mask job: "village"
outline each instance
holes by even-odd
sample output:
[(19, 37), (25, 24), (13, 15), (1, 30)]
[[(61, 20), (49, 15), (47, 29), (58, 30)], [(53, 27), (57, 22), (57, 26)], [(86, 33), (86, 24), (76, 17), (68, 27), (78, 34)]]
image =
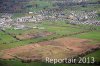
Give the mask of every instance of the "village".
[(26, 27), (31, 27), (29, 26), (24, 25), (21, 23), (31, 23), (29, 22), (33, 23), (37, 23), (42, 22), (46, 20), (48, 20), (52, 22), (53, 21), (65, 20), (66, 22), (66, 20), (70, 22), (67, 23), (72, 24), (85, 24), (99, 26), (100, 25), (100, 21), (93, 19), (99, 16), (96, 14), (98, 12), (94, 11), (87, 12), (83, 11), (78, 12), (76, 11), (72, 11), (68, 13), (63, 12), (62, 10), (53, 9), (51, 10), (44, 10), (46, 11), (42, 10), (36, 13), (30, 12), (29, 11), (28, 15), (24, 16), (23, 14), (23, 17), (18, 17), (14, 19), (12, 19), (12, 15), (14, 14), (7, 14), (7, 13), (2, 15), (0, 18), (0, 28), (4, 29), (7, 28), (11, 28), (13, 25), (14, 29), (22, 29)]

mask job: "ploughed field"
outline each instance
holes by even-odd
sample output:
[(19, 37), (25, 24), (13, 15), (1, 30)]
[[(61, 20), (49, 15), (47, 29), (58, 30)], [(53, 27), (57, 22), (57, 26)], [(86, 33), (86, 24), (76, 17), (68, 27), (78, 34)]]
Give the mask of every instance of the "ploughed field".
[(47, 57), (55, 59), (55, 58), (59, 59), (63, 58), (61, 59), (65, 58), (76, 57), (80, 55), (87, 55), (85, 54), (93, 51), (97, 49), (100, 49), (100, 45), (98, 44), (93, 45), (95, 44), (88, 44), (93, 41), (92, 40), (84, 39), (65, 37), (63, 38), (61, 38), (53, 40), (41, 42), (28, 45), (18, 47), (10, 49), (2, 50), (0, 53), (2, 53), (2, 56), (1, 54), (0, 58), (5, 59), (10, 59), (17, 58), (22, 60), (23, 61), (30, 61), (28, 60), (34, 61), (38, 60), (41, 61), (45, 61), (46, 56)]

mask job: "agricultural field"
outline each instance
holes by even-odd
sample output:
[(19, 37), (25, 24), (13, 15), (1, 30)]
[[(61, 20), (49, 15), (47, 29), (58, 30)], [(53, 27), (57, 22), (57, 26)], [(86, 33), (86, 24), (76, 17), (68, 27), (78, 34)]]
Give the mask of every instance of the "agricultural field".
[[(52, 21), (52, 23), (47, 22), (43, 22), (43, 23), (36, 25), (36, 28), (27, 29), (23, 30), (17, 30), (10, 28), (12, 29), (7, 29), (3, 31), (1, 31), (1, 37), (2, 36), (5, 36), (0, 38), (3, 39), (5, 39), (5, 41), (2, 41), (0, 48), (1, 50), (3, 45), (3, 48), (4, 46), (6, 50), (8, 46), (9, 49), (9, 45), (11, 47), (13, 47), (14, 44), (15, 48), (17, 46), (29, 44), (36, 42), (42, 41), (49, 40), (53, 38), (54, 38), (54, 39), (59, 37), (68, 36), (70, 33), (70, 35), (73, 34), (80, 33), (84, 31), (88, 31), (88, 28), (87, 30), (82, 28), (80, 28), (77, 26), (72, 25), (68, 24), (67, 24), (64, 22), (63, 21), (61, 27), (60, 24), (62, 23), (58, 22), (54, 22), (56, 23), (54, 25)], [(5, 32), (8, 36), (4, 35), (6, 34), (2, 34), (3, 33)], [(11, 39), (7, 39), (9, 38), (8, 37), (9, 36), (10, 36)], [(7, 44), (7, 40), (9, 43)], [(14, 41), (11, 41), (11, 40), (12, 39)], [(6, 44), (2, 44), (5, 43), (6, 43)], [(5, 37), (6, 37), (7, 37), (6, 39)], [(42, 28), (44, 29), (41, 29)]]
[[(71, 2), (68, 0), (66, 0), (66, 2), (54, 1), (44, 0), (30, 0), (25, 3), (20, 4), (20, 5), (24, 4), (22, 8), (29, 11), (30, 12), (24, 13), (10, 13), (6, 14), (4, 13), (0, 13), (0, 66), (99, 66), (100, 64), (100, 4), (99, 0), (86, 0), (86, 2), (81, 2), (81, 3), (77, 0), (76, 1), (78, 2), (74, 3), (73, 2), (74, 0)], [(52, 59), (51, 62), (51, 63), (46, 61), (46, 59), (47, 57), (53, 59), (64, 59), (60, 62), (62, 63), (53, 63)], [(71, 59), (69, 58), (76, 59), (75, 63), (66, 63), (66, 59), (64, 58)], [(83, 59), (81, 63), (79, 63), (80, 58), (82, 58)], [(16, 3), (18, 1), (17, 0), (14, 2)], [(1, 19), (5, 18), (4, 19), (4, 20)], [(68, 4), (67, 1), (69, 2)], [(8, 22), (7, 20), (8, 18)]]
[[(0, 52), (0, 55), (2, 58), (4, 58), (4, 59), (10, 59), (15, 57), (10, 57), (14, 55), (16, 55), (16, 58), (18, 56), (18, 57), (30, 57), (31, 58), (32, 55), (35, 53), (37, 54), (34, 56), (35, 57), (35, 59), (39, 59), (40, 60), (41, 57), (40, 55), (42, 55), (42, 57), (50, 56), (50, 57), (53, 57), (54, 56), (54, 58), (56, 57), (56, 58), (63, 58), (63, 57), (66, 57), (66, 54), (67, 54), (67, 58), (69, 56), (73, 57), (73, 55), (75, 56), (77, 56), (78, 53), (80, 54), (80, 52), (82, 52), (82, 51), (86, 51), (86, 52), (84, 52), (84, 54), (92, 49), (93, 49), (93, 48), (96, 49), (97, 47), (99, 47), (99, 40), (100, 40), (100, 36), (99, 36), (99, 29), (100, 27), (95, 27), (97, 30), (93, 31), (90, 30), (90, 28), (91, 26), (89, 27), (89, 26), (88, 27), (86, 25), (71, 25), (71, 24), (66, 24), (66, 21), (62, 21), (62, 23), (59, 21), (58, 22), (55, 21), (55, 22), (48, 22), (47, 20), (46, 22), (43, 22), (39, 24), (34, 24), (34, 26), (33, 27), (36, 26), (37, 28), (25, 29), (25, 30), (15, 30), (11, 28), (11, 29), (7, 29), (3, 31), (1, 30), (0, 34), (1, 33), (1, 36), (3, 36), (4, 35), (5, 37), (1, 37), (1, 38), (3, 40), (3, 39), (6, 39), (6, 41), (2, 41), (0, 44), (2, 44), (0, 45), (0, 50), (1, 52)], [(30, 35), (30, 34), (33, 35), (33, 34), (37, 34), (37, 33), (43, 35), (43, 36), (36, 37), (35, 38), (31, 36), (31, 38), (29, 38), (29, 36), (28, 37), (26, 37), (27, 39), (25, 39), (25, 36), (24, 39), (20, 39), (21, 36), (23, 38), (22, 36), (24, 36), (25, 35), (26, 36), (26, 35)], [(99, 51), (97, 53), (98, 56), (95, 56), (94, 54), (96, 54), (96, 52), (93, 54), (86, 55), (87, 58), (89, 56), (89, 57), (93, 55), (94, 57), (98, 57), (99, 56), (98, 53)], [(69, 38), (56, 39), (56, 38), (60, 38), (60, 37), (69, 37)], [(33, 62), (37, 64), (44, 64), (44, 65), (47, 65), (45, 63), (37, 63), (37, 62)], [(50, 56), (51, 53), (49, 51), (53, 52), (54, 54), (53, 56)], [(24, 64), (21, 63), (19, 63), (20, 66), (21, 64), (24, 65), (25, 64), (26, 66), (27, 64), (24, 63)], [(41, 43), (35, 44), (36, 42), (40, 42)], [(96, 58), (97, 62), (100, 59)], [(45, 33), (49, 33), (49, 35), (47, 35)], [(8, 49), (8, 50), (5, 50), (3, 51), (3, 49)], [(23, 52), (23, 50), (26, 50), (26, 52)], [(15, 60), (14, 62), (20, 62)], [(38, 29), (42, 27), (43, 29)], [(61, 55), (59, 55), (59, 52), (62, 52), (60, 53)], [(6, 60), (1, 60), (2, 62)], [(53, 42), (52, 39), (55, 39)], [(70, 41), (69, 44), (68, 44), (68, 41)], [(55, 52), (58, 53), (58, 54), (55, 54)], [(74, 45), (70, 45), (74, 43)], [(92, 47), (88, 49), (88, 47)], [(8, 38), (8, 36), (11, 36)], [(66, 45), (66, 42), (68, 45)], [(61, 48), (61, 45), (63, 48)], [(67, 53), (69, 51), (70, 53)], [(73, 54), (70, 54), (70, 53), (73, 53)], [(8, 63), (8, 61), (5, 62)], [(61, 64), (58, 64), (58, 65), (61, 65)], [(29, 25), (29, 23), (27, 25)], [(32, 23), (30, 23), (31, 25)], [(44, 36), (43, 34), (45, 34)], [(17, 37), (15, 38), (15, 36)], [(9, 38), (11, 38), (10, 40)], [(65, 49), (67, 47), (67, 49)], [(11, 50), (10, 48), (12, 48)], [(32, 51), (30, 52), (30, 50)], [(54, 52), (53, 50), (55, 50)], [(65, 53), (65, 51), (67, 52)], [(5, 55), (3, 55), (5, 53)], [(42, 32), (45, 32), (45, 33)], [(8, 36), (5, 36), (8, 35)], [(7, 37), (7, 38), (4, 38)], [(69, 45), (69, 48), (68, 48)], [(49, 64), (52, 65), (52, 64)], [(66, 64), (63, 64), (66, 65)], [(90, 31), (88, 32), (88, 31)], [(84, 32), (86, 32), (84, 33)], [(20, 36), (18, 37), (18, 36)], [(7, 42), (9, 42), (7, 43)], [(77, 42), (75, 43), (75, 42)], [(63, 44), (65, 44), (63, 45)], [(87, 44), (89, 44), (87, 45)], [(64, 48), (64, 47), (66, 47)], [(80, 47), (78, 48), (78, 47)], [(52, 50), (52, 49), (54, 49)], [(75, 50), (75, 49), (77, 49)], [(42, 50), (40, 51), (40, 50)], [(9, 52), (11, 52), (9, 53)], [(35, 52), (33, 53), (33, 52)], [(37, 52), (39, 52), (37, 53)], [(43, 52), (41, 53), (41, 52)], [(29, 54), (31, 54), (29, 55)], [(24, 55), (26, 55), (24, 56)], [(12, 42), (13, 41), (13, 42)], [(43, 42), (42, 41), (43, 41)], [(61, 42), (61, 43), (60, 43)], [(63, 43), (64, 42), (64, 43)], [(24, 45), (25, 45), (25, 46)], [(84, 46), (84, 47), (83, 46)], [(26, 47), (27, 47), (27, 48)], [(29, 47), (29, 48), (28, 48)], [(87, 47), (87, 48), (86, 47)], [(33, 50), (32, 49), (33, 49)], [(73, 51), (74, 50), (74, 51)], [(87, 50), (87, 51), (86, 50)], [(19, 52), (20, 51), (20, 52)], [(72, 52), (71, 51), (72, 51)], [(77, 52), (77, 53), (76, 53)], [(72, 55), (72, 56), (71, 55)], [(34, 58), (33, 58), (34, 59)], [(31, 65), (30, 65), (31, 66)], [(73, 65), (72, 66), (73, 66)]]
[(56, 39), (54, 40), (42, 42), (34, 44), (22, 46), (23, 47), (19, 47), (4, 51), (1, 51), (2, 54), (5, 54), (1, 56), (1, 58), (6, 59), (11, 59), (15, 57), (17, 57), (23, 61), (26, 59), (26, 63), (28, 61), (27, 57), (28, 58), (34, 61), (37, 59), (38, 60), (45, 60), (45, 57), (56, 58), (58, 59), (66, 57), (67, 58), (71, 57), (75, 57), (82, 54), (84, 55), (86, 52), (90, 52), (94, 49), (96, 49), (100, 48), (99, 44), (95, 45), (91, 45), (87, 43), (91, 42), (91, 40), (82, 39), (74, 38), (59, 38), (61, 39)]

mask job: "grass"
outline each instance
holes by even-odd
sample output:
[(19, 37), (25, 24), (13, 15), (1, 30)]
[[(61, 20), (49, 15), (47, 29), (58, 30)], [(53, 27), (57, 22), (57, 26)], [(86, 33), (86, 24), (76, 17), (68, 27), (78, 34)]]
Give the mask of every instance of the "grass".
[[(41, 27), (45, 27), (44, 31), (45, 30), (46, 30), (50, 32), (55, 32), (57, 33), (51, 36), (43, 37), (32, 39), (25, 40), (12, 43), (8, 44), (10, 43), (6, 44), (1, 44), (0, 42), (0, 50), (6, 49), (13, 48), (20, 46), (27, 45), (29, 44), (38, 42), (46, 40), (50, 40), (54, 37), (58, 37), (58, 38), (63, 35), (66, 34), (74, 33), (75, 32), (79, 32), (85, 30), (81, 27), (87, 27), (85, 26), (77, 26), (77, 27), (73, 25), (66, 24), (65, 22), (62, 22), (62, 27), (60, 22), (57, 23), (56, 21), (55, 24), (50, 23), (52, 24), (48, 23), (50, 22), (42, 22), (44, 23), (38, 25)], [(1, 64), (5, 66), (11, 65), (12, 66), (25, 66), (23, 65), (30, 66), (34, 66), (36, 63), (36, 66), (43, 66), (41, 65), (52, 66), (50, 65), (55, 66), (67, 66), (68, 65), (73, 66), (73, 64), (54, 64), (56, 65), (52, 64), (44, 63), (34, 62), (27, 64), (29, 63), (22, 63), (19, 61), (1, 61)], [(94, 31), (86, 33), (75, 35), (71, 37), (73, 37), (82, 38), (95, 40), (99, 41), (100, 39), (100, 34), (99, 36), (100, 32), (99, 29), (100, 27), (96, 27), (98, 28), (98, 31)], [(22, 33), (22, 34), (26, 32), (35, 31), (32, 29), (30, 30), (21, 30), (23, 31), (19, 30), (6, 30), (6, 31), (11, 33), (15, 33), (16, 36), (18, 33)], [(100, 51), (96, 52), (95, 52), (89, 55), (86, 56), (90, 56), (89, 57), (93, 55), (93, 57), (94, 55), (96, 59), (98, 62), (98, 56), (100, 55), (98, 55)], [(6, 36), (4, 32), (0, 32), (0, 35), (3, 36), (5, 35)], [(10, 42), (8, 41), (12, 40), (7, 38), (5, 39), (5, 37), (2, 37), (2, 38), (6, 40), (7, 39), (9, 39), (6, 41)], [(79, 65), (81, 64), (76, 64), (76, 66), (79, 66), (77, 65), (81, 66)], [(34, 29), (37, 31), (38, 31), (38, 29)], [(7, 64), (3, 64), (3, 62), (5, 63)], [(90, 66), (88, 64), (85, 65)], [(87, 28), (89, 28), (88, 26)], [(96, 56), (97, 54), (97, 58)]]
[(100, 41), (100, 37), (99, 33), (100, 35), (100, 31), (93, 31), (91, 32), (80, 34), (73, 36), (74, 37), (80, 38), (89, 39)]
[(96, 20), (100, 20), (100, 16), (95, 18)]
[(40, 30), (36, 29), (24, 29), (26, 30), (18, 29), (19, 30), (11, 29), (6, 29), (5, 31), (13, 35), (19, 35), (20, 33), (20, 35), (25, 33), (38, 32)]
[(100, 65), (88, 64), (53, 64), (40, 62), (35, 62), (27, 63), (23, 63), (19, 60), (0, 60), (0, 65), (3, 66), (98, 66)]
[[(46, 31), (56, 33), (54, 34), (49, 36), (36, 38), (29, 39), (15, 42), (13, 41), (16, 41), (16, 39), (11, 36), (4, 33), (5, 32), (0, 31), (0, 35), (1, 37), (0, 38), (3, 40), (0, 40), (0, 50), (12, 48), (16, 47), (30, 44), (43, 41), (50, 40), (54, 38), (55, 36), (55, 38), (66, 37), (63, 35), (67, 35), (72, 34), (76, 32), (79, 32), (87, 30), (88, 27), (89, 28), (91, 27), (84, 26), (80, 26), (74, 25), (66, 24), (66, 21), (51, 22), (49, 22), (45, 21), (47, 22), (43, 22), (40, 24), (36, 24), (36, 26), (43, 27), (46, 29), (35, 29), (21, 30), (15, 30), (11, 29), (13, 28), (4, 30), (12, 35), (15, 35), (27, 33), (33, 32), (37, 33), (42, 31)], [(100, 38), (99, 34), (100, 32), (90, 32), (88, 33), (80, 34), (73, 37), (83, 38), (90, 39), (98, 40), (99, 42)], [(100, 27), (97, 27), (99, 31), (99, 29)], [(9, 43), (9, 42), (13, 42), (13, 43)], [(2, 44), (5, 43), (6, 42), (6, 44)], [(85, 27), (86, 29), (84, 29)]]
[[(100, 32), (100, 26), (95, 27), (97, 28), (97, 31), (93, 31), (86, 33), (75, 35), (71, 37), (75, 37), (84, 39), (88, 39), (93, 40), (93, 42), (89, 44), (93, 44), (100, 43), (100, 34), (99, 36)], [(87, 55), (84, 57), (94, 57), (96, 62), (100, 62), (100, 57), (99, 59), (100, 55), (100, 50), (95, 52), (94, 52)]]
[[(50, 40), (54, 38), (54, 37), (57, 38), (64, 37), (64, 35), (67, 35), (72, 34), (76, 32), (80, 32), (85, 30), (82, 28), (78, 28), (80, 27), (77, 28), (77, 27), (73, 25), (66, 24), (63, 20), (62, 24), (59, 22), (61, 21), (57, 22), (54, 22), (56, 23), (52, 25), (53, 21), (50, 26), (50, 22), (44, 22), (36, 26), (43, 27), (46, 29), (33, 29), (23, 30), (19, 30), (7, 29), (5, 30), (6, 32), (12, 34), (10, 35), (15, 35), (27, 33), (27, 34), (33, 32), (37, 33), (42, 31), (46, 31), (56, 33), (54, 34), (49, 36), (36, 38), (29, 39), (15, 42), (12, 41), (16, 41), (12, 36), (5, 34), (7, 35), (2, 35), (3, 33), (2, 31), (0, 35), (2, 37), (0, 37), (2, 40), (1, 39), (0, 43), (0, 50), (5, 49), (13, 48), (16, 47), (30, 44), (43, 41)], [(6, 42), (8, 43), (6, 44), (2, 44), (4, 43)], [(9, 43), (9, 42), (13, 42), (14, 43)], [(76, 27), (75, 29), (72, 27)], [(1, 42), (4, 42), (2, 43)]]
[(0, 32), (0, 44), (4, 44), (2, 43), (6, 44), (10, 42), (18, 41), (16, 39), (9, 35), (8, 35), (5, 33), (1, 31)]
[[(25, 40), (12, 43), (10, 43), (8, 42), (17, 41), (16, 39), (11, 36), (4, 33), (5, 32), (0, 31), (0, 50), (8, 49), (13, 48), (20, 46), (27, 45), (29, 44), (38, 42), (46, 40), (50, 40), (54, 37), (57, 37), (58, 38), (62, 36), (63, 35), (70, 34), (76, 32), (78, 32), (86, 30), (88, 30), (84, 28), (90, 28), (86, 26), (75, 26), (67, 24), (66, 23), (65, 21), (50, 22), (46, 21), (48, 22), (44, 22), (41, 24), (36, 25), (36, 26), (40, 26), (46, 28), (43, 30), (36, 29), (22, 30), (14, 30), (8, 29), (4, 31), (11, 33), (12, 34), (19, 35), (17, 34), (30, 33), (32, 30), (32, 32), (35, 31), (35, 32), (40, 31), (45, 31), (45, 30), (47, 31), (57, 33), (51, 36), (46, 37), (42, 37), (38, 38)], [(100, 66), (98, 65), (93, 65), (91, 64), (92, 65), (86, 64), (52, 64), (39, 62), (23, 63), (19, 60), (0, 60), (0, 66)], [(94, 31), (86, 33), (75, 35), (71, 37), (74, 37), (86, 39), (90, 39), (93, 40), (100, 41), (100, 27), (96, 27), (98, 28), (98, 31)], [(68, 13), (73, 10), (78, 12), (86, 10), (84, 11), (99, 10), (100, 10), (100, 4), (97, 5), (88, 5), (87, 7), (75, 6), (71, 7), (67, 7), (66, 11), (64, 12)], [(37, 8), (30, 8), (29, 11), (37, 12), (37, 11), (41, 10), (45, 7), (50, 8), (52, 8), (52, 3), (44, 2), (46, 1), (41, 1), (38, 0), (34, 2), (36, 3), (40, 6)], [(95, 57), (96, 62), (97, 61), (100, 61), (99, 56), (100, 58), (100, 50), (95, 52), (94, 52), (85, 56), (86, 57)], [(22, 16), (27, 14), (24, 13), (13, 13), (15, 14), (11, 17), (15, 18), (20, 17), (24, 17)], [(100, 1), (98, 0), (92, 0), (90, 1), (95, 2)], [(100, 18), (98, 17), (95, 19), (100, 20)], [(33, 2), (29, 3), (32, 4), (32, 3)], [(32, 23), (31, 25), (33, 26)], [(93, 44), (95, 43), (94, 41)], [(1, 16), (1, 12), (0, 14)]]
[(85, 56), (86, 57), (94, 57), (94, 58), (96, 62), (100, 62), (100, 50), (97, 51), (92, 53), (91, 53)]

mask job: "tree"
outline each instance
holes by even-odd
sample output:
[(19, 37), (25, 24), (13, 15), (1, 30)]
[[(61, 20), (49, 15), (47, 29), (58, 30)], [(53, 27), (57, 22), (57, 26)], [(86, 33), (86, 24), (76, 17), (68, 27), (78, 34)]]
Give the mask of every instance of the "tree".
[(0, 12), (2, 13), (7, 12), (5, 13), (14, 12), (21, 12), (25, 11), (25, 13), (27, 9), (23, 8), (26, 4), (30, 2), (32, 0), (8, 0), (10, 1), (6, 0), (0, 0)]
[(100, 12), (97, 12), (97, 14), (100, 18)]
[(100, 1), (98, 1), (98, 4), (100, 4)]

